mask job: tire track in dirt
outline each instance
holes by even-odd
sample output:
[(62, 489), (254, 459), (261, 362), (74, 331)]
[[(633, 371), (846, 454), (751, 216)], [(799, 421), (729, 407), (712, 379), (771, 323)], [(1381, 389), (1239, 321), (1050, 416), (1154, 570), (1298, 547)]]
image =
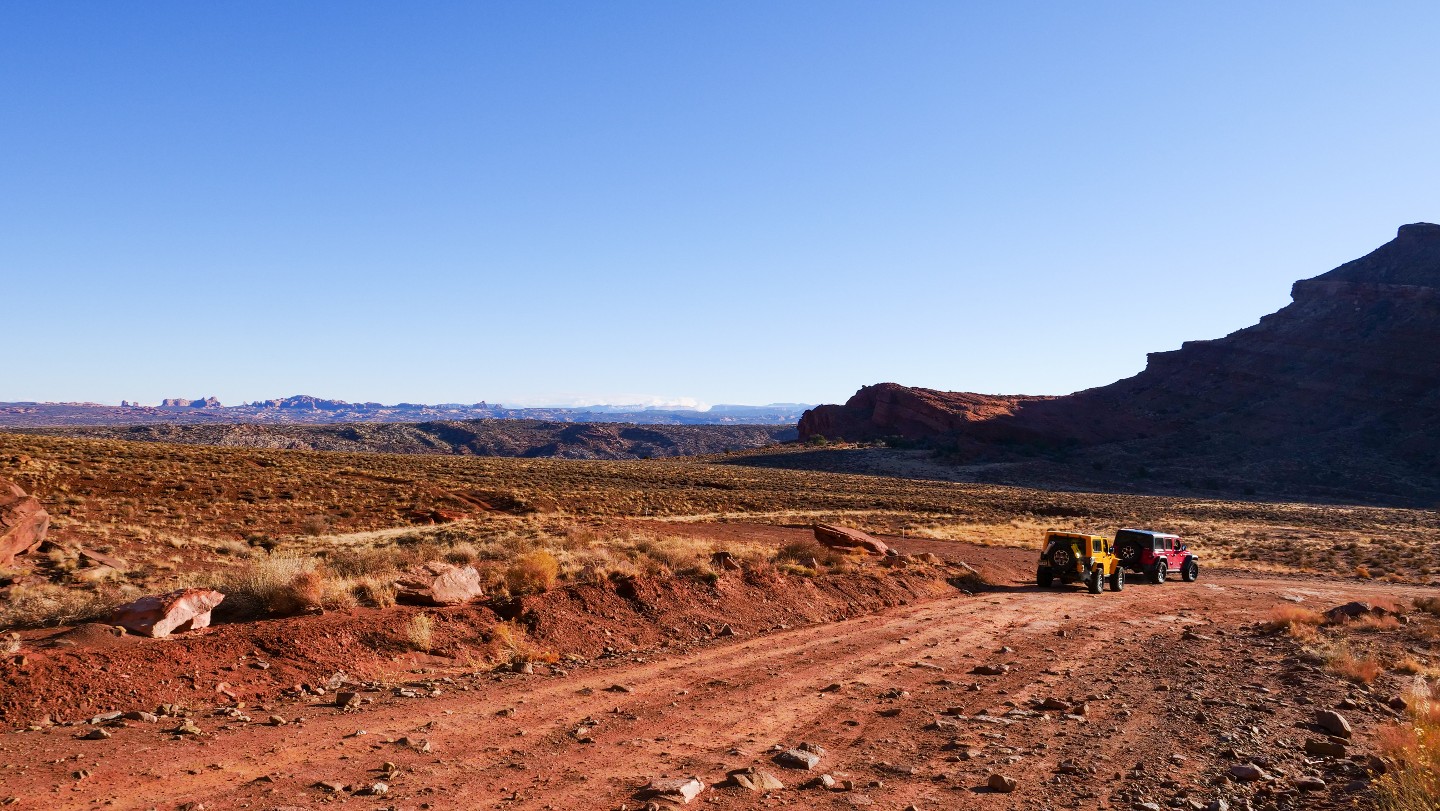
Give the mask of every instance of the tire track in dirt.
[[(1397, 588), (1287, 579), (1224, 577), (1217, 583), (1129, 587), (1120, 594), (1025, 588), (928, 600), (853, 619), (597, 662), (563, 677), (484, 676), (460, 682), (437, 698), (382, 698), (356, 714), (294, 704), (269, 707), (281, 715), (308, 717), (304, 726), (215, 728), (223, 719), (200, 718), (206, 739), (157, 740), (154, 727), (130, 727), (103, 741), (74, 741), (68, 729), (6, 737), (0, 762), (25, 760), (27, 769), (6, 769), (3, 793), (20, 798), (15, 808), (172, 808), (189, 801), (211, 809), (309, 807), (338, 798), (312, 787), (322, 779), (367, 785), (381, 778), (372, 770), (389, 760), (401, 768), (376, 806), (447, 808), (619, 808), (650, 776), (696, 774), (711, 784), (731, 768), (764, 764), (790, 786), (776, 800), (816, 808), (848, 808), (865, 796), (879, 807), (1130, 807), (1124, 786), (1159, 797), (1161, 773), (1208, 801), (1215, 741), (1222, 735), (1250, 739), (1252, 726), (1287, 736), (1268, 691), (1284, 690), (1283, 643), (1249, 640), (1245, 657), (1232, 650), (1240, 626), (1299, 588), (1330, 604), (1365, 593), (1397, 594)], [(961, 721), (953, 730), (924, 729), (950, 707), (968, 716), (1024, 710), (1034, 698), (1094, 696), (1084, 722), (1025, 718), (1004, 725)], [(768, 748), (804, 740), (827, 747), (821, 770), (848, 774), (857, 787), (852, 793), (796, 789), (811, 775), (768, 766)], [(726, 787), (706, 792), (707, 808), (752, 808), (764, 804), (758, 796)], [(1013, 796), (975, 791), (992, 769), (1012, 774), (1022, 786)], [(405, 736), (430, 740), (435, 751), (423, 754), (384, 741)], [(981, 662), (1007, 662), (1015, 668), (999, 677), (968, 675)], [(1066, 758), (1095, 768), (1095, 774), (1056, 775), (1055, 766)], [(1230, 727), (1195, 720), (1196, 712), (1233, 716)], [(1207, 639), (1181, 643), (1178, 632), (1190, 625)], [(949, 759), (971, 747), (982, 753), (968, 762)], [(1126, 777), (1137, 762), (1147, 764), (1149, 775)], [(571, 733), (589, 717), (599, 722), (579, 736)], [(258, 721), (270, 710), (251, 709)]]

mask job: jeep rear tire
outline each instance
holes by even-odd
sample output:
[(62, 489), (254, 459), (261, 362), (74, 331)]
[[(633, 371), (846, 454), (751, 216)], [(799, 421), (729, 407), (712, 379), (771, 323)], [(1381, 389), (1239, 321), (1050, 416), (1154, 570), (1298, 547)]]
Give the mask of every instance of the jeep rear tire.
[(1111, 591), (1118, 592), (1123, 590), (1125, 583), (1125, 568), (1117, 563), (1115, 571), (1110, 575), (1109, 584)]
[(1195, 560), (1190, 559), (1183, 564), (1181, 570), (1181, 577), (1184, 582), (1193, 582), (1198, 578), (1199, 570), (1198, 564)]
[(1039, 567), (1037, 570), (1036, 583), (1039, 588), (1048, 588), (1052, 586), (1054, 581), (1054, 577), (1051, 571), (1048, 567)]
[(1104, 577), (1103, 572), (1097, 565), (1088, 579), (1087, 586), (1090, 593), (1094, 594), (1098, 594), (1102, 593), (1104, 584)]
[(1150, 573), (1150, 579), (1153, 584), (1164, 584), (1168, 571), (1168, 566), (1165, 560), (1162, 559), (1154, 565)]

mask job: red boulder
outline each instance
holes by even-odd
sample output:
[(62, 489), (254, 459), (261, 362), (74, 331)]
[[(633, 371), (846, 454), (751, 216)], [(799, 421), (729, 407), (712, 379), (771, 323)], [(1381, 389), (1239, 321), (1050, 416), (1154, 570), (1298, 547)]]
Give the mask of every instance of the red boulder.
[(151, 637), (164, 637), (175, 631), (197, 630), (209, 626), (211, 617), (211, 611), (225, 599), (223, 593), (209, 589), (194, 588), (176, 591), (164, 595), (144, 597), (116, 609), (112, 621), (132, 632)]
[(7, 480), (0, 479), (0, 568), (7, 568), (13, 565), (16, 556), (34, 550), (44, 541), (49, 525), (49, 516), (38, 500), (30, 496), (17, 485)]
[(893, 554), (887, 544), (862, 531), (850, 528), (824, 524), (814, 524), (813, 531), (818, 542), (828, 547), (849, 550), (857, 550), (876, 555), (888, 555)]

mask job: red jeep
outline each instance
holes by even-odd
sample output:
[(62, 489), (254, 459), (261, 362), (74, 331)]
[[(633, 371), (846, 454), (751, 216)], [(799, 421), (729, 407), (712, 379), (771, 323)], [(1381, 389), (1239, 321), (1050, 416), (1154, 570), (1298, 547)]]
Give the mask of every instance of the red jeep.
[(1116, 534), (1114, 542), (1117, 556), (1124, 567), (1133, 572), (1145, 574), (1152, 583), (1163, 583), (1171, 572), (1178, 572), (1184, 582), (1192, 582), (1197, 579), (1199, 572), (1198, 559), (1187, 547), (1186, 543), (1176, 535), (1137, 529), (1121, 529)]

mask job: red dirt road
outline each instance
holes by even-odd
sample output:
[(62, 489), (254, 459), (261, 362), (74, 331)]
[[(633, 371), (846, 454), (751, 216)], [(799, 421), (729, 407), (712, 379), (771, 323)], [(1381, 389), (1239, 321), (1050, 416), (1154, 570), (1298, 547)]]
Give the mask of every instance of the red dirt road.
[[(1295, 657), (1296, 643), (1249, 627), (1288, 594), (1322, 610), (1353, 598), (1413, 596), (1403, 587), (1320, 580), (1208, 574), (1199, 583), (1133, 584), (1120, 593), (1088, 594), (1078, 587), (1042, 591), (1014, 580), (991, 592), (935, 598), (852, 619), (615, 656), (555, 677), (452, 673), (438, 696), (406, 698), (384, 690), (358, 712), (343, 712), (310, 699), (246, 708), (254, 723), (200, 713), (198, 737), (173, 737), (174, 719), (116, 729), (109, 740), (77, 740), (89, 725), (0, 735), (0, 793), (18, 809), (163, 808), (264, 809), (342, 803), (358, 808), (634, 809), (643, 806), (634, 793), (652, 777), (696, 775), (709, 786), (690, 808), (1129, 808), (1138, 802), (1255, 798), (1258, 807), (1347, 808), (1366, 801), (1357, 766), (1306, 760), (1302, 747), (1315, 708), (1331, 708), (1350, 695), (1359, 708), (1348, 712), (1361, 750), (1387, 715), (1367, 695)], [(924, 541), (920, 547), (1024, 572), (1031, 554)], [(767, 767), (787, 786), (767, 796), (720, 784), (727, 771), (751, 765)], [(828, 750), (814, 773), (771, 765), (771, 746), (816, 743)], [(1219, 776), (1235, 761), (1259, 762), (1279, 778), (1260, 793)], [(1046, 697), (1089, 701), (1083, 721), (1029, 709)], [(1293, 800), (1292, 780), (1311, 771), (1325, 777), (1326, 788)], [(800, 787), (821, 772), (854, 783), (849, 792)], [(982, 789), (992, 771), (1019, 781), (1012, 795)], [(982, 662), (1009, 665), (1003, 676), (971, 675)], [(351, 792), (379, 782), (389, 785), (382, 797)], [(271, 712), (291, 721), (282, 727), (262, 724)], [(1075, 761), (1079, 774), (1056, 773), (1065, 760)], [(430, 752), (391, 743), (407, 736)], [(1187, 626), (1202, 638), (1181, 639)], [(344, 784), (334, 793), (316, 784)]]

